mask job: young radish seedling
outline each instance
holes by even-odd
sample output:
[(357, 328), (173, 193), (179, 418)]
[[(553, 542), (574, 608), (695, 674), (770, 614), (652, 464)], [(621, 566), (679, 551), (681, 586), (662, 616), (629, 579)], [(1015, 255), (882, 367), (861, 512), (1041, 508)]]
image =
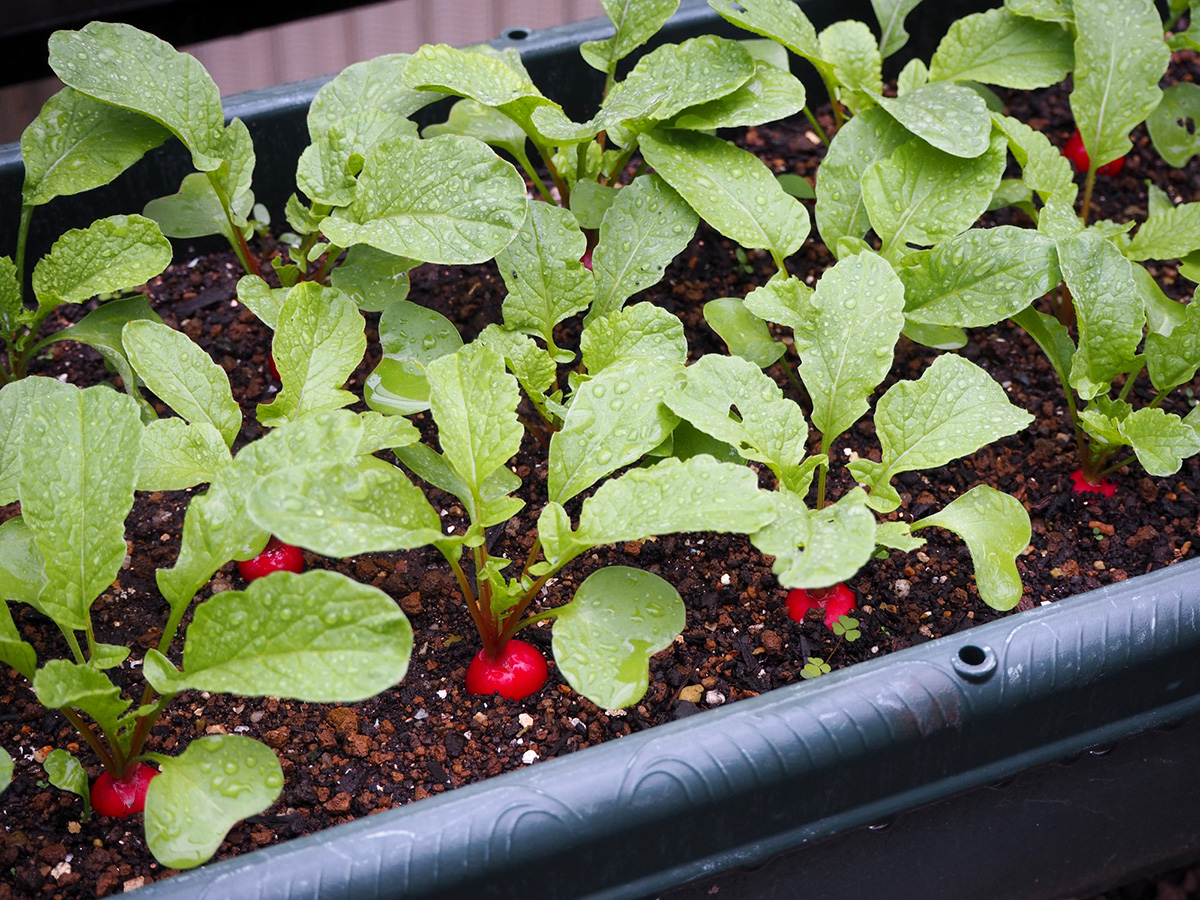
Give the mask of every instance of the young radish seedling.
[[(1014, 559), (1031, 538), (1028, 515), (1018, 501), (985, 485), (973, 488), (935, 514), (910, 523), (899, 520), (878, 522), (874, 513), (891, 513), (902, 501), (890, 482), (899, 472), (938, 467), (1026, 426), (1033, 418), (1010, 403), (1001, 387), (975, 365), (956, 355), (939, 356), (918, 380), (897, 382), (876, 402), (874, 424), (881, 448), (881, 460), (856, 459), (846, 466), (858, 485), (831, 503), (826, 480), (833, 443), (869, 410), (868, 400), (889, 370), (904, 321), (904, 285), (885, 259), (866, 250), (843, 258), (810, 289), (796, 278), (776, 279), (746, 297), (745, 307), (758, 317), (791, 328), (800, 361), (798, 377), (812, 405), (811, 421), (819, 436), (819, 451), (810, 455), (804, 413), (753, 363), (739, 357), (705, 357), (687, 369), (687, 384), (664, 399), (669, 408), (698, 429), (735, 448), (742, 457), (768, 466), (777, 480), (775, 521), (750, 537), (760, 551), (775, 557), (773, 568), (782, 585), (811, 592), (829, 589), (852, 577), (875, 553), (898, 549), (910, 552), (925, 543), (911, 533), (935, 525), (962, 536), (972, 554), (980, 598), (997, 609), (1010, 609), (1020, 600), (1022, 589)], [(814, 505), (806, 503), (816, 477)]]
[[(297, 471), (338, 461), (348, 465), (372, 447), (359, 417), (349, 413), (315, 413), (301, 422), (285, 425), (232, 458), (228, 449), (242, 422), (223, 371), (183, 335), (155, 322), (134, 321), (122, 330), (123, 351), (148, 388), (183, 417), (142, 422), (136, 402), (103, 386), (81, 390), (47, 378), (31, 377), (0, 389), (0, 503), (21, 502), (21, 514), (0, 525), (0, 659), (29, 680), (40, 703), (66, 716), (104, 769), (90, 789), (82, 763), (63, 749), (53, 750), (44, 763), (50, 782), (79, 795), (103, 815), (126, 816), (143, 810), (148, 847), (162, 864), (182, 869), (208, 860), (234, 822), (269, 808), (282, 788), (282, 772), (273, 750), (240, 735), (212, 735), (193, 741), (176, 757), (153, 751), (150, 730), (177, 693), (194, 690), (295, 698), (315, 702), (360, 700), (396, 683), (405, 673), (412, 642), (411, 628), (391, 597), (332, 572), (278, 573), (255, 581), (244, 591), (222, 592), (196, 604), (178, 665), (168, 657), (185, 615), (212, 574), (231, 559), (256, 555), (269, 538), (241, 512), (263, 476), (279, 467)], [(158, 644), (132, 667), (129, 647), (104, 642), (104, 630), (90, 614), (94, 600), (111, 587), (127, 555), (123, 526), (137, 490), (179, 489), (210, 481), (210, 487), (187, 507), (179, 562), (156, 575), (170, 612)], [(59, 627), (70, 657), (39, 660), (32, 644), (22, 638), (7, 603), (27, 603)], [(146, 682), (134, 691), (137, 671)]]

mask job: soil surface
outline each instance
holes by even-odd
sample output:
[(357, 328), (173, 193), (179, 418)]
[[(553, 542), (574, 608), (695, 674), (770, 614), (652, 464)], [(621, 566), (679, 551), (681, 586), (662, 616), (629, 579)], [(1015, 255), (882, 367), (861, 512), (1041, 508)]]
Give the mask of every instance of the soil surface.
[[(609, 563), (643, 567), (674, 583), (688, 606), (687, 630), (652, 662), (650, 688), (643, 700), (626, 711), (604, 711), (571, 691), (553, 669), (547, 687), (521, 703), (466, 694), (463, 674), (479, 643), (454, 579), (437, 552), (425, 550), (333, 560), (306, 554), (309, 567), (335, 569), (392, 595), (411, 619), (417, 638), (407, 679), (374, 699), (348, 707), (193, 693), (181, 694), (153, 732), (150, 750), (180, 753), (186, 740), (208, 733), (239, 733), (259, 739), (278, 752), (287, 783), (273, 808), (233, 828), (214, 858), (229, 857), (793, 683), (811, 655), (837, 668), (972, 627), (999, 615), (978, 600), (966, 547), (950, 534), (933, 529), (923, 550), (870, 563), (854, 581), (862, 638), (841, 642), (818, 620), (792, 622), (768, 562), (743, 537), (700, 534), (670, 536), (599, 550), (568, 566), (546, 592), (544, 604), (561, 604), (590, 572)], [(1045, 358), (1019, 328), (1004, 325), (974, 332), (961, 353), (991, 373), (1015, 403), (1038, 416), (1032, 427), (942, 469), (898, 477), (906, 520), (928, 514), (981, 482), (1013, 494), (1030, 509), (1033, 541), (1019, 561), (1026, 609), (1195, 557), (1200, 506), (1200, 459), (1187, 460), (1178, 475), (1154, 480), (1135, 467), (1118, 472), (1112, 497), (1073, 494), (1069, 474), (1078, 466), (1060, 389)], [(91, 898), (127, 890), (170, 875), (146, 852), (139, 820), (82, 819), (79, 799), (46, 786), (40, 763), (53, 746), (79, 751), (79, 739), (59, 712), (44, 712), (15, 670), (0, 670), (0, 742), (17, 761), (13, 784), (0, 798), (0, 898)], [(246, 417), (241, 442), (260, 436), (253, 410), (278, 390), (268, 371), (270, 333), (234, 296), (241, 273), (231, 254), (179, 261), (149, 287), (149, 297), (166, 322), (197, 340), (227, 372)], [(131, 554), (117, 582), (92, 607), (99, 640), (146, 649), (156, 644), (167, 613), (153, 574), (175, 561), (189, 491), (140, 494), (126, 528)], [(704, 300), (748, 293), (772, 275), (769, 258), (753, 251), (740, 258), (733, 244), (702, 225), (693, 244), (643, 296), (681, 317), (694, 355), (726, 351), (700, 315)], [(414, 272), (411, 298), (453, 318), (467, 340), (498, 318), (504, 285), (492, 264), (466, 268), (422, 267)], [(1174, 171), (1158, 159), (1141, 128), (1123, 174), (1099, 183), (1094, 200), (1102, 216), (1122, 220), (1146, 216), (1146, 178), (1180, 202), (1200, 201), (1200, 161)], [(774, 127), (748, 129), (737, 138), (776, 171), (813, 176), (822, 153), (803, 118)], [(493, 552), (522, 560), (532, 541), (532, 521), (545, 501), (545, 463), (537, 441), (529, 436), (513, 466), (524, 482), (525, 513), (491, 535)], [(1009, 111), (1063, 146), (1072, 127), (1063, 89), (1004, 97)], [(59, 343), (36, 368), (83, 386), (111, 378), (97, 355), (81, 345)], [(25, 606), (14, 608), (19, 628), (43, 659), (62, 650), (49, 622)], [(790, 270), (813, 282), (834, 260), (814, 236), (789, 262)], [(872, 425), (864, 420), (833, 447), (836, 460), (879, 454)], [(902, 339), (888, 382), (921, 375), (934, 352)], [(429, 491), (447, 526), (464, 527), (464, 513), (453, 496)], [(368, 315), (369, 356), (348, 387), (357, 392), (379, 356), (374, 315)], [(1177, 299), (1187, 299), (1192, 286), (1167, 265), (1159, 280)], [(241, 585), (231, 563), (198, 598)], [(1197, 897), (1195, 873), (1178, 875), (1172, 897)], [(523, 636), (549, 653), (550, 629), (533, 627)], [(1193, 78), (1196, 58), (1185, 52), (1171, 78)], [(835, 498), (853, 485), (837, 464), (830, 485)], [(1166, 407), (1185, 415), (1191, 392), (1180, 389)], [(93, 777), (100, 770), (87, 747), (79, 755)], [(562, 344), (571, 347), (578, 320), (564, 324)], [(1144, 403), (1153, 396), (1143, 377), (1133, 392)], [(778, 365), (770, 373), (794, 397)], [(0, 509), (0, 521), (18, 513), (16, 505)], [(139, 681), (127, 664), (116, 675)]]

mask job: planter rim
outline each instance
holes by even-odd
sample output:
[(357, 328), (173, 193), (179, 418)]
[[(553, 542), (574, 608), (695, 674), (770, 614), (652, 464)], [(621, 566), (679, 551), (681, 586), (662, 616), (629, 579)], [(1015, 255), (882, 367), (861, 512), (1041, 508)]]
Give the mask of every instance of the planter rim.
[[(631, 900), (712, 873), (762, 862), (772, 856), (1165, 724), (1200, 712), (1200, 560), (1192, 560), (753, 698), (230, 860), (217, 862), (141, 889), (144, 898), (381, 898), (512, 897)], [(302, 118), (326, 77), (225, 98), (226, 115), (245, 119), (255, 135), (288, 147), (305, 134)], [(606, 37), (611, 29), (601, 19), (496, 39), (493, 46), (521, 48), (528, 65), (557, 65), (583, 41)], [(723, 25), (702, 0), (684, 0), (665, 37), (673, 40)], [(133, 175), (114, 187), (149, 199), (180, 180), (167, 151), (155, 156), (166, 176)], [(21, 171), (19, 143), (0, 147), (0, 189), (19, 192)], [(866, 1), (847, 7), (825, 0), (805, 0), (805, 6), (852, 17)], [(86, 216), (96, 218), (90, 201), (72, 197), (51, 204)], [(971, 11), (951, 0), (950, 17)], [(7, 234), (0, 231), (0, 253), (6, 252)], [(259, 159), (272, 158), (269, 146), (259, 150)]]

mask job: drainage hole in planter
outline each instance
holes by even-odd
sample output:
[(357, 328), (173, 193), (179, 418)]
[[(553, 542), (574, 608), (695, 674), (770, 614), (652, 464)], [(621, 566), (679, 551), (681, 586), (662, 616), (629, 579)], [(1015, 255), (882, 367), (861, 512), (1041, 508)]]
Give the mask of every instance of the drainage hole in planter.
[(960, 647), (952, 662), (955, 671), (962, 677), (970, 681), (981, 682), (986, 680), (993, 675), (997, 667), (997, 661), (994, 653), (990, 647), (968, 644)]
[(530, 34), (530, 30), (522, 27), (515, 27), (506, 29), (501, 32), (501, 37), (506, 40), (515, 41), (522, 41), (528, 38)]

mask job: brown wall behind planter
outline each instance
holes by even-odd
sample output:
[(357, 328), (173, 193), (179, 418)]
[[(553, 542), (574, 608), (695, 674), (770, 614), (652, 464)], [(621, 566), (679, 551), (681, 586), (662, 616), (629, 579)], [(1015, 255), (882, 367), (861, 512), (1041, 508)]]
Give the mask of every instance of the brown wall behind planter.
[[(391, 52), (410, 52), (426, 43), (470, 44), (492, 39), (506, 29), (515, 27), (542, 28), (604, 15), (599, 0), (390, 0), (342, 12), (310, 18), (181, 47), (196, 56), (209, 70), (224, 96), (318, 76), (335, 74), (349, 64)], [(0, 144), (18, 140), (24, 127), (35, 117), (43, 102), (61, 86), (55, 77), (0, 88)], [(271, 7), (266, 5), (253, 21), (269, 21)]]

